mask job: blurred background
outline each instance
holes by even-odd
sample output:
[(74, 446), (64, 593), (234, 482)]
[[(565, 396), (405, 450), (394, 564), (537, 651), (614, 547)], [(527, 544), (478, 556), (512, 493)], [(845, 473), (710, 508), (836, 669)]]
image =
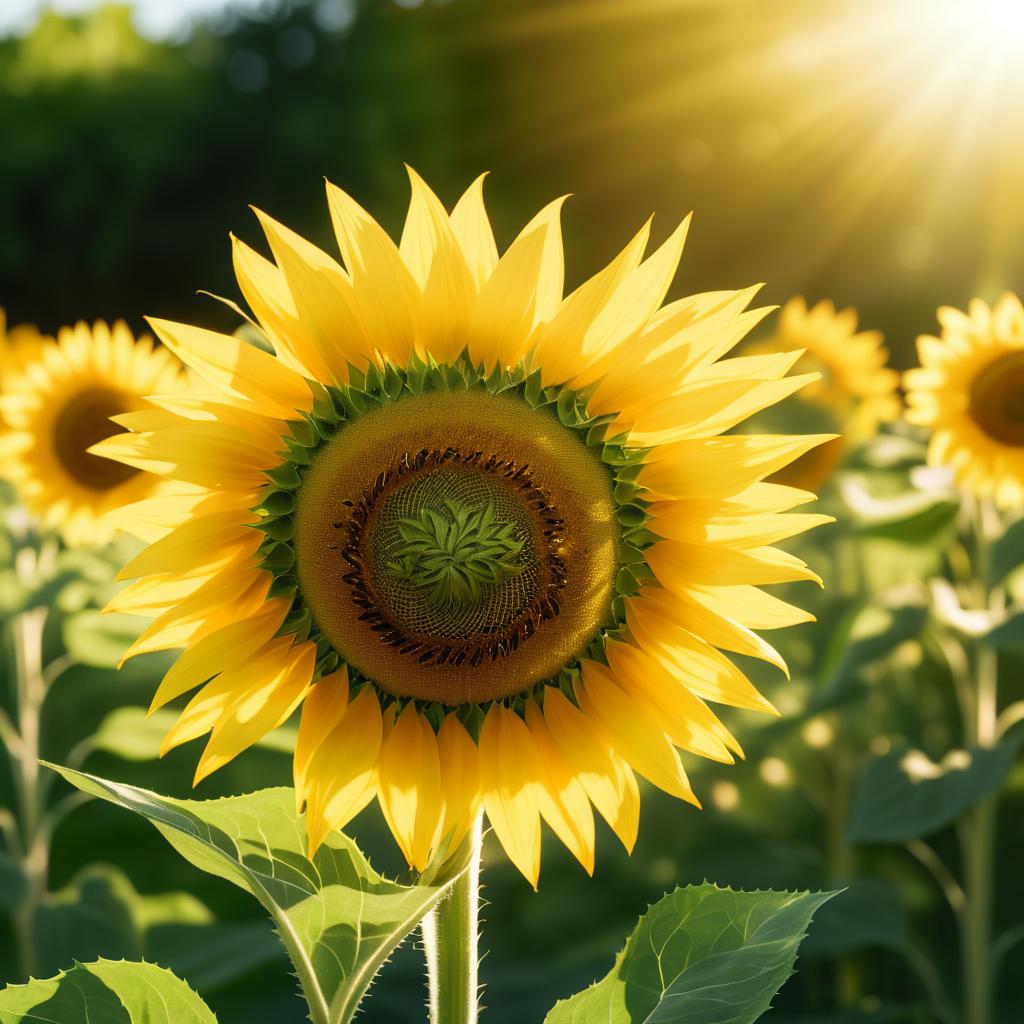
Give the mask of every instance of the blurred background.
[[(935, 307), (1024, 286), (1024, 7), (996, 0), (410, 0), (138, 1), (136, 5), (2, 0), (0, 14), (0, 300), (10, 323), (34, 321), (46, 332), (79, 318), (123, 318), (140, 330), (144, 313), (233, 330), (237, 318), (198, 289), (234, 298), (228, 231), (263, 248), (249, 202), (330, 248), (322, 177), (347, 189), (397, 234), (409, 195), (403, 161), (415, 167), (449, 205), (481, 170), (501, 246), (551, 197), (573, 192), (564, 217), (569, 283), (605, 263), (653, 210), (658, 240), (690, 209), (697, 214), (673, 295), (766, 282), (763, 299), (779, 304), (795, 293), (857, 307), (864, 327), (883, 330), (897, 367), (912, 365), (914, 336), (935, 329)], [(830, 583), (825, 596), (794, 586), (793, 601), (814, 606), (820, 623), (791, 630), (778, 642), (794, 666), (792, 681), (751, 666), (785, 718), (765, 725), (742, 713), (729, 718), (748, 749), (744, 766), (693, 766), (703, 813), (648, 792), (635, 856), (628, 859), (605, 828), (595, 878), (589, 881), (556, 843), (547, 847), (539, 896), (496, 854), (486, 864), (485, 998), (493, 1024), (539, 1021), (553, 1002), (605, 972), (628, 926), (666, 888), (704, 879), (739, 887), (852, 887), (824, 909), (771, 1019), (791, 1023), (933, 1021), (958, 958), (951, 912), (909, 838), (861, 813), (868, 770), (882, 786), (889, 751), (911, 744), (937, 759), (960, 740), (946, 673), (926, 634), (920, 580), (936, 569), (956, 530), (954, 502), (940, 498), (918, 507), (914, 524), (866, 501), (845, 519), (858, 531), (856, 551), (830, 526), (800, 550)], [(156, 958), (192, 981), (225, 1023), (305, 1018), (273, 936), (243, 895), (180, 862), (147, 825), (108, 806), (70, 815), (55, 844), (52, 887), (58, 894), (44, 943), (52, 970), (101, 954)], [(148, 701), (159, 659), (113, 674), (117, 643), (92, 620), (76, 633), (80, 665), (62, 676), (46, 710), (53, 757), (89, 733), (90, 771), (185, 796), (196, 752), (188, 747), (155, 764), (99, 728), (108, 711)], [(424, 994), (417, 951), (408, 947), (386, 968), (362, 1019), (385, 1024), (421, 1018)], [(1011, 776), (999, 872), (1000, 914), (1011, 922), (1024, 897), (1016, 866), (1024, 855), (1022, 778)], [(285, 744), (253, 751), (201, 786), (202, 797), (291, 781)], [(881, 491), (899, 492), (921, 451), (898, 433), (859, 465)], [(1021, 947), (1006, 949), (1002, 1009), (1007, 1024), (1024, 1018)], [(380, 868), (399, 870), (375, 816), (364, 813), (356, 831)], [(956, 862), (950, 818), (931, 816), (934, 847)], [(84, 879), (75, 873), (92, 861), (114, 866)]]

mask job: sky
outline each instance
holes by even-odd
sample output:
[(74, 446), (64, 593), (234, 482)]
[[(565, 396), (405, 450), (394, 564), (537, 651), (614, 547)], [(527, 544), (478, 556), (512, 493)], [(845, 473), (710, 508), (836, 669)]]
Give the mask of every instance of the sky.
[[(237, 9), (257, 9), (265, 4), (267, 0), (126, 0), (135, 10), (135, 21), (138, 32), (150, 38), (163, 39), (174, 36), (193, 18), (230, 7)], [(98, 6), (100, 0), (0, 0), (0, 36), (25, 32), (34, 24), (42, 10), (51, 9), (64, 14), (78, 14)]]

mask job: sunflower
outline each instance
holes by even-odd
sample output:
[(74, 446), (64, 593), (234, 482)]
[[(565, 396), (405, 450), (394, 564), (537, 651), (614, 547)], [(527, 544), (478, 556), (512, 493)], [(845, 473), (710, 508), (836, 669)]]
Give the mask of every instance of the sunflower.
[(952, 466), (959, 484), (977, 495), (995, 500), (1002, 507), (1024, 505), (1024, 309), (1018, 297), (1006, 292), (992, 308), (979, 299), (972, 300), (966, 313), (948, 306), (937, 310), (942, 329), (940, 337), (922, 336), (916, 341), (921, 365), (905, 374), (909, 422), (932, 428), (927, 460), (930, 464)]
[(36, 357), (43, 344), (51, 339), (41, 334), (36, 326), (29, 324), (21, 324), (8, 328), (7, 323), (6, 311), (0, 307), (0, 386), (8, 379), (22, 370), (27, 362)]
[(816, 425), (835, 430), (841, 435), (790, 464), (774, 478), (778, 481), (815, 490), (833, 473), (852, 445), (872, 437), (882, 423), (898, 418), (902, 409), (898, 394), (899, 374), (887, 366), (888, 354), (879, 331), (857, 331), (858, 316), (851, 307), (838, 312), (832, 302), (824, 299), (809, 309), (803, 296), (790, 298), (781, 311), (776, 332), (768, 339), (747, 349), (751, 352), (803, 351), (795, 369), (818, 372), (821, 376), (800, 393), (801, 414)]
[(167, 349), (155, 349), (150, 338), (135, 340), (125, 323), (96, 323), (91, 329), (84, 322), (60, 331), (57, 340), (26, 336), (27, 344), (18, 346), (13, 374), (4, 374), (1, 406), (4, 434), (2, 445), (6, 474), (12, 479), (25, 506), (46, 528), (58, 528), (69, 545), (102, 545), (112, 537), (113, 529), (99, 518), (108, 510), (151, 494), (160, 481), (154, 477), (89, 453), (90, 446), (123, 429), (111, 419), (143, 407), (148, 393), (172, 393), (184, 385), (183, 369)]
[(152, 319), (152, 328), (209, 387), (119, 420), (131, 429), (93, 450), (189, 486), (179, 496), (139, 502), (115, 515), (119, 525), (162, 536), (122, 571), (134, 579), (113, 607), (156, 617), (127, 654), (184, 647), (153, 700), (156, 707), (198, 688), (164, 741), (165, 750), (210, 732), (195, 775), (198, 783), (303, 706), (293, 765), (297, 803), (305, 809), (310, 852), (375, 798), (409, 864), (417, 869), (461, 842), (482, 808), (509, 857), (535, 887), (539, 874), (542, 818), (589, 872), (594, 868), (594, 807), (629, 849), (638, 833), (638, 775), (696, 805), (678, 750), (730, 763), (740, 747), (709, 704), (773, 711), (722, 649), (783, 663), (754, 630), (805, 621), (811, 616), (758, 590), (760, 584), (817, 578), (805, 564), (772, 545), (825, 519), (813, 514), (780, 514), (813, 496), (761, 480), (822, 441), (822, 437), (725, 435), (746, 416), (792, 393), (813, 377), (786, 378), (792, 354), (721, 359), (766, 311), (743, 312), (756, 290), (701, 294), (661, 306), (682, 252), (687, 220), (645, 260), (649, 224), (603, 269), (564, 299), (559, 199), (542, 210), (499, 257), (477, 180), (449, 213), (416, 174), (400, 245), (342, 190), (326, 186), (342, 263), (259, 211), (273, 262), (234, 238), (237, 282), (275, 354), (199, 327)]

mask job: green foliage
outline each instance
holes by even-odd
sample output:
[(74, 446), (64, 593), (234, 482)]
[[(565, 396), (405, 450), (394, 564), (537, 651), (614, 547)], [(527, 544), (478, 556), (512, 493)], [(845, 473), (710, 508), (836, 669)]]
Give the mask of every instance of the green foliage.
[(819, 910), (815, 918), (815, 925), (800, 950), (804, 955), (825, 958), (837, 957), (868, 948), (904, 949), (909, 941), (907, 917), (899, 890), (891, 882), (875, 877), (859, 877), (850, 881), (846, 888)]
[(0, 910), (9, 912), (15, 909), (22, 901), (25, 891), (25, 879), (17, 864), (8, 856), (0, 851)]
[(887, 604), (877, 601), (866, 605), (852, 608), (829, 637), (823, 653), (821, 674), (824, 684), (813, 696), (808, 709), (811, 714), (842, 703), (854, 697), (860, 690), (865, 670), (886, 658), (902, 643), (920, 634), (927, 618), (927, 609), (922, 603)]
[(986, 644), (998, 650), (1019, 650), (1024, 648), (1024, 613), (1018, 613), (1009, 616), (981, 638)]
[(549, 1024), (751, 1024), (768, 1009), (774, 996), (793, 971), (797, 950), (815, 911), (835, 894), (825, 893), (738, 892), (706, 884), (675, 889), (647, 911), (618, 956), (612, 972), (591, 987), (557, 1004), (544, 1020)]
[(1024, 563), (1024, 519), (1021, 519), (1009, 526), (1001, 536), (997, 538), (990, 553), (987, 584), (991, 588), (999, 584), (1014, 570)]
[(315, 1022), (349, 1021), (382, 964), (444, 895), (454, 879), (443, 885), (403, 886), (380, 877), (350, 839), (338, 832), (332, 833), (310, 861), (306, 855), (303, 825), (294, 811), (294, 791), (281, 788), (210, 801), (178, 800), (63, 768), (55, 768), (67, 781), (83, 791), (132, 811), (148, 819), (183, 857), (198, 868), (233, 883), (257, 898), (270, 915), (294, 966)]
[(872, 759), (867, 763), (856, 790), (847, 831), (849, 842), (900, 843), (931, 834), (952, 823), (982, 799), (1000, 788), (1012, 764), (1018, 747), (1017, 743), (1005, 742), (994, 748), (978, 748), (968, 751), (953, 751), (938, 765), (919, 751), (897, 751)]
[(54, 977), (9, 987), (0, 993), (0, 1024), (24, 1024), (27, 1020), (57, 1024), (215, 1024), (215, 1018), (207, 1006), (185, 983), (163, 968), (150, 964), (101, 960), (88, 964), (78, 964)]
[(130, 645), (147, 623), (134, 616), (117, 614), (105, 615), (94, 609), (86, 609), (67, 618), (64, 623), (64, 641), (70, 655), (79, 663), (96, 667), (113, 667), (117, 665)]

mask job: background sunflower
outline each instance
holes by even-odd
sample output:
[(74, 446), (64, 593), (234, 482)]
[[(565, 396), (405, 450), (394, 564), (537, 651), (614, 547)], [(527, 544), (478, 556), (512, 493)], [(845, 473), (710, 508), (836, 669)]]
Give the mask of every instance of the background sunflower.
[(951, 467), (958, 482), (981, 497), (994, 498), (1001, 506), (1020, 507), (1024, 502), (1024, 309), (1018, 296), (1006, 292), (991, 309), (983, 300), (973, 300), (966, 313), (946, 306), (939, 310), (941, 337), (922, 335), (917, 342), (921, 366), (906, 373), (908, 420), (932, 429), (928, 455), (930, 464)]
[(154, 492), (156, 481), (133, 470), (117, 467), (89, 453), (88, 448), (119, 428), (113, 419), (141, 407), (147, 394), (172, 393), (184, 385), (184, 376), (180, 366), (167, 350), (154, 348), (151, 338), (135, 339), (123, 321), (112, 326), (99, 321), (91, 328), (80, 321), (74, 328), (61, 328), (56, 340), (31, 337), (27, 343), (16, 337), (8, 340), (14, 348), (15, 373), (4, 373), (0, 403), (4, 425), (3, 448), (6, 474), (15, 483), (20, 498), (45, 529), (58, 529), (68, 544), (101, 547), (113, 536), (113, 528), (99, 519), (106, 511)]

